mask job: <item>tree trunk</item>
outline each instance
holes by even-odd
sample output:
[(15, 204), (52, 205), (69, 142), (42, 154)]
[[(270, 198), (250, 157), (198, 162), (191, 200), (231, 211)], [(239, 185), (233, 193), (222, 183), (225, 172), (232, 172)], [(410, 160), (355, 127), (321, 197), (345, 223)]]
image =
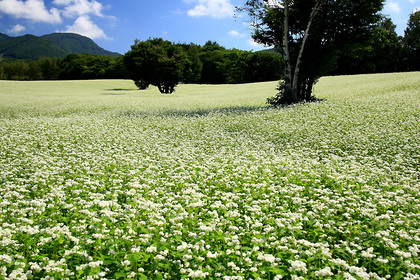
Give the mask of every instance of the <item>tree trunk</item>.
[(159, 84), (157, 86), (160, 92), (160, 93), (164, 93), (164, 90), (161, 83), (157, 83)]
[(308, 80), (307, 83), (307, 85), (305, 95), (305, 101), (309, 102), (310, 100), (311, 102), (312, 91), (315, 80), (315, 78), (311, 76)]
[(170, 94), (174, 92), (175, 90), (175, 84), (172, 82), (159, 82), (157, 86), (159, 90), (162, 94)]
[(289, 43), (289, 2), (284, 0), (284, 19), (283, 38), (283, 42), (282, 46), (284, 59), (285, 75), (284, 97), (286, 102), (290, 104), (292, 103), (296, 103), (298, 100), (296, 93), (293, 91), (292, 76), (292, 72), (290, 52)]
[[(309, 34), (310, 28), (313, 21), (313, 20), (320, 9), (323, 0), (319, 0), (314, 7), (311, 12), (306, 29), (304, 33), (304, 36), (300, 47), (299, 54), (296, 61), (296, 65), (294, 69), (293, 79), (292, 86), (292, 90), (297, 97), (298, 95), (298, 88), (299, 76), (300, 66), (302, 59), (303, 53), (307, 38)], [(300, 99), (304, 99), (303, 98), (307, 99), (306, 96), (300, 96)], [(305, 94), (304, 90), (301, 95)], [(310, 88), (312, 91), (312, 86)]]

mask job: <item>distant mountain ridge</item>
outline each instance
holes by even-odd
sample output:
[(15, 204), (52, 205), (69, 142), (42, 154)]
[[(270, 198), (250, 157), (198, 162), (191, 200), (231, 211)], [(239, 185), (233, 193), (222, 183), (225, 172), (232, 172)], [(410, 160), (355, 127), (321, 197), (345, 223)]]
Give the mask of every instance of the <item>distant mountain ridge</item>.
[(0, 33), (0, 42), (10, 39), (10, 36), (6, 35), (7, 34)]
[(0, 56), (20, 59), (37, 59), (40, 57), (56, 57), (63, 58), (67, 55), (73, 53), (80, 54), (84, 53), (108, 56), (119, 56), (122, 54), (108, 51), (98, 46), (94, 41), (87, 37), (78, 34), (70, 33), (54, 33), (41, 36), (37, 36), (29, 34), (17, 37), (12, 37), (2, 33), (0, 33)]

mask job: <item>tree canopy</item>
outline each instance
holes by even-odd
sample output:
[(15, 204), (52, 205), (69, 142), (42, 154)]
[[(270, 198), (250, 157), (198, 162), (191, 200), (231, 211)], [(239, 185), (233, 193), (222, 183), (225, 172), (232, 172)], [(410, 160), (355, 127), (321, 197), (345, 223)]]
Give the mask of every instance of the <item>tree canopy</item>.
[(142, 41), (136, 40), (130, 51), (124, 56), (124, 62), (126, 67), (131, 75), (131, 78), (139, 85), (144, 85), (151, 84), (158, 87), (161, 93), (169, 94), (174, 92), (176, 86), (180, 81), (184, 67), (187, 61), (186, 55), (182, 48), (170, 42), (159, 38), (160, 39), (150, 39), (146, 41)]

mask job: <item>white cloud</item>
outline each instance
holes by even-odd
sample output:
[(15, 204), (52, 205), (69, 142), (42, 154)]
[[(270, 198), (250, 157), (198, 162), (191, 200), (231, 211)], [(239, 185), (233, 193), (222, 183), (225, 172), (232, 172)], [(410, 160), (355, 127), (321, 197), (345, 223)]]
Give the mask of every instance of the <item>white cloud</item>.
[(72, 0), (53, 0), (52, 2), (56, 5), (64, 5), (66, 6), (71, 4), (72, 2)]
[(252, 39), (249, 39), (248, 42), (249, 45), (254, 48), (263, 48), (266, 47), (262, 44), (260, 44), (256, 42)]
[(188, 15), (194, 17), (198, 17), (207, 16), (211, 17), (216, 18), (230, 17), (234, 15), (234, 6), (230, 2), (230, 0), (184, 0), (184, 2), (189, 3), (196, 3), (197, 5), (192, 9), (188, 10)]
[(267, 6), (273, 8), (283, 8), (283, 5), (279, 2), (276, 0), (267, 0), (266, 3)]
[[(27, 19), (36, 22), (44, 22), (54, 24), (62, 24), (63, 20), (62, 16), (71, 19), (76, 19), (72, 25), (67, 25), (64, 32), (71, 32), (80, 34), (92, 38), (102, 38), (109, 39), (101, 28), (93, 22), (90, 16), (95, 16), (108, 19), (110, 20), (111, 24), (116, 21), (116, 18), (112, 16), (108, 16), (103, 14), (104, 7), (100, 0), (52, 0), (51, 3), (54, 6), (48, 10), (43, 0), (0, 0), (0, 15), (5, 14), (20, 19)], [(7, 31), (10, 33), (16, 34), (25, 30), (26, 28), (19, 24)]]
[(61, 21), (59, 10), (55, 8), (52, 8), (49, 10), (46, 8), (43, 0), (29, 0), (25, 1), (17, 0), (0, 0), (0, 12), (10, 15), (16, 18), (22, 18), (31, 20), (35, 22), (60, 23)]
[(239, 33), (239, 32), (235, 30), (230, 30), (228, 34), (233, 37), (243, 37), (247, 35), (243, 33)]
[(92, 21), (89, 16), (85, 15), (78, 17), (74, 24), (70, 26), (67, 26), (67, 29), (63, 32), (75, 33), (88, 37), (92, 39), (111, 39), (106, 36), (106, 35), (104, 31), (94, 23)]
[(62, 12), (64, 16), (69, 18), (78, 17), (90, 14), (98, 16), (103, 17), (102, 11), (103, 9), (103, 5), (95, 0), (90, 1), (88, 0), (55, 0), (52, 2), (56, 5), (61, 6), (65, 6), (63, 12)]
[(107, 16), (102, 13), (104, 6), (99, 2), (95, 0), (53, 0), (52, 3), (58, 6), (62, 6), (61, 12), (64, 17), (69, 18), (77, 18), (73, 24), (66, 26), (66, 30), (63, 32), (70, 32), (80, 34), (88, 37), (92, 39), (96, 39), (100, 38), (105, 39), (110, 39), (100, 27), (93, 22), (90, 16), (95, 16), (109, 19), (112, 25), (117, 19), (113, 16)]
[(19, 24), (18, 24), (14, 26), (8, 30), (8, 33), (13, 34), (18, 34), (26, 30), (27, 29), (23, 26)]
[(399, 3), (391, 1), (386, 4), (385, 9), (391, 12), (398, 13), (402, 12), (401, 11), (401, 8), (399, 4)]

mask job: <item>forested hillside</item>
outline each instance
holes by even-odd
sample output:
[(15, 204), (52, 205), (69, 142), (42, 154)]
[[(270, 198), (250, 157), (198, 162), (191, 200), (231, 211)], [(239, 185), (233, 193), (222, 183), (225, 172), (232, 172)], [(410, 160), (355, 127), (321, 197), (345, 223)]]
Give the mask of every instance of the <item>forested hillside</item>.
[(73, 53), (80, 54), (85, 53), (98, 55), (113, 56), (118, 56), (122, 55), (116, 52), (111, 52), (104, 49), (100, 47), (91, 39), (87, 37), (72, 33), (54, 33), (41, 36), (41, 38), (45, 39), (58, 46), (69, 54), (69, 53)]
[(88, 38), (77, 34), (69, 33), (56, 33), (45, 35), (40, 37), (28, 34), (23, 36), (15, 37), (11, 37), (5, 34), (0, 34), (0, 54), (3, 58), (26, 59), (31, 59), (36, 60), (42, 57), (46, 57), (63, 58), (67, 55), (73, 53), (81, 54), (84, 53), (111, 56), (121, 56), (117, 53), (108, 51), (98, 46), (95, 42)]

